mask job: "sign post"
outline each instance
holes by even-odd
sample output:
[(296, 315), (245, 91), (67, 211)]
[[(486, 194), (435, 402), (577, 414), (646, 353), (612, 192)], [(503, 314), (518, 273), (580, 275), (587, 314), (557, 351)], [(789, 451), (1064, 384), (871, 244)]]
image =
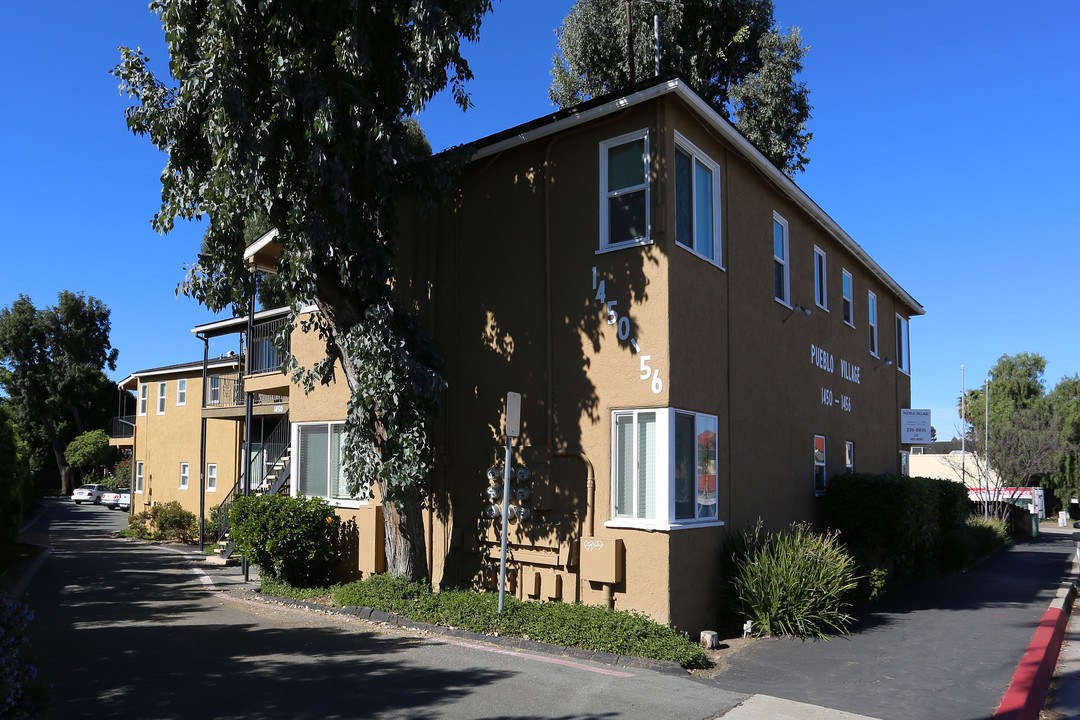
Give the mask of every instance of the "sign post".
[(503, 612), (506, 582), (506, 559), (510, 487), (512, 467), (512, 439), (520, 436), (520, 421), (521, 393), (508, 392), (506, 408), (506, 451), (504, 469), (504, 480), (502, 498), (502, 518), (500, 574), (498, 610), (499, 616)]

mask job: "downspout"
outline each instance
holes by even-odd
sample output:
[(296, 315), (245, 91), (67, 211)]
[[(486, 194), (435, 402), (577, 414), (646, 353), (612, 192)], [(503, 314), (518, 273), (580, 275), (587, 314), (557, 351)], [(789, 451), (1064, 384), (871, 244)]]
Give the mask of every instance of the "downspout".
[(200, 464), (199, 468), (200, 484), (199, 490), (200, 500), (199, 529), (199, 546), (200, 552), (204, 552), (205, 524), (205, 484), (207, 419), (205, 415), (208, 373), (208, 337), (201, 333), (197, 333), (196, 337), (204, 342), (204, 353), (202, 371), (202, 385), (200, 413), (201, 434), (200, 439)]
[[(239, 359), (238, 370), (238, 377), (244, 388), (245, 400), (245, 431), (244, 456), (242, 461), (243, 473), (243, 486), (241, 490), (246, 497), (250, 494), (251, 453), (253, 401), (253, 395), (248, 390), (246, 383), (246, 375), (248, 364), (248, 357), (242, 353)], [(251, 288), (246, 333), (246, 349), (248, 356), (251, 351), (251, 343), (253, 335), (253, 318), (255, 310), (256, 270), (252, 268), (251, 281)], [(242, 559), (242, 565), (244, 581), (249, 582), (249, 567), (248, 558), (245, 554)]]

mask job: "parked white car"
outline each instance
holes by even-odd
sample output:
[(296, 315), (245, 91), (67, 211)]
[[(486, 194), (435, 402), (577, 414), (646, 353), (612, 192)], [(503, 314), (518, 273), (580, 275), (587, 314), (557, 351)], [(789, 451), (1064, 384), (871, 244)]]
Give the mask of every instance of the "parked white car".
[(102, 496), (106, 491), (105, 486), (97, 484), (86, 484), (73, 491), (72, 498), (77, 505), (83, 502), (90, 502), (94, 504), (101, 504)]
[(119, 489), (107, 492), (102, 495), (101, 503), (110, 509), (116, 510), (117, 509), (130, 510), (130, 488), (119, 488)]

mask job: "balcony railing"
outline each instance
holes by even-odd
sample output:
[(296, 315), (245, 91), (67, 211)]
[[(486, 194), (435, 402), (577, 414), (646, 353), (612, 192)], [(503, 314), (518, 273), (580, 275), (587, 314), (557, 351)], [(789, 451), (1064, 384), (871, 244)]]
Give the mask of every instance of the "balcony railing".
[(110, 437), (115, 439), (120, 438), (134, 438), (135, 419), (135, 415), (125, 415), (127, 416), (114, 417), (112, 423), (112, 431)]
[[(245, 398), (243, 378), (236, 374), (209, 375), (204, 408), (237, 408), (245, 406)], [(288, 401), (288, 396), (259, 393), (253, 393), (253, 401), (255, 405), (281, 404)]]
[(249, 343), (248, 355), (246, 359), (246, 374), (251, 375), (280, 370), (283, 361), (290, 351), (290, 336), (287, 331), (284, 336), (284, 348), (279, 348), (274, 340), (287, 328), (291, 329), (286, 316), (257, 324), (253, 327)]

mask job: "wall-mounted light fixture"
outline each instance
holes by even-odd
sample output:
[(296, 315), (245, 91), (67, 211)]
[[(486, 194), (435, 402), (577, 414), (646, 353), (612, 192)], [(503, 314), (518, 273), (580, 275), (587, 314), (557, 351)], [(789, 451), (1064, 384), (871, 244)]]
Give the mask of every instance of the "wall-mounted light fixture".
[[(887, 367), (893, 365), (893, 360), (888, 357), (884, 357), (883, 364)], [(875, 373), (882, 364), (881, 362), (874, 365)]]
[(786, 323), (789, 318), (797, 311), (801, 312), (807, 316), (811, 316), (811, 310), (803, 305), (796, 303), (791, 309), (787, 316), (782, 320), (782, 324)]

